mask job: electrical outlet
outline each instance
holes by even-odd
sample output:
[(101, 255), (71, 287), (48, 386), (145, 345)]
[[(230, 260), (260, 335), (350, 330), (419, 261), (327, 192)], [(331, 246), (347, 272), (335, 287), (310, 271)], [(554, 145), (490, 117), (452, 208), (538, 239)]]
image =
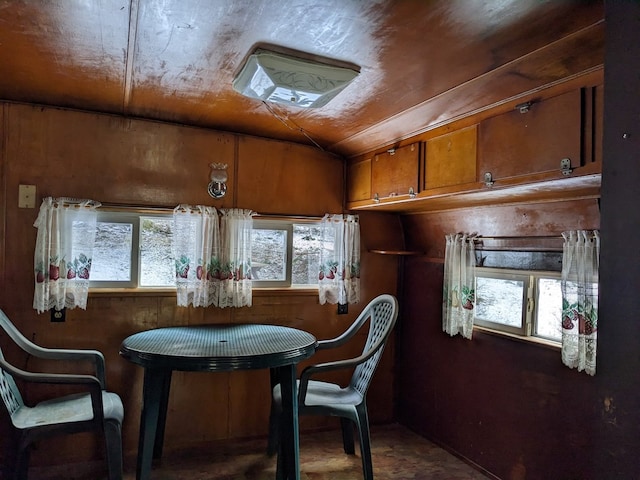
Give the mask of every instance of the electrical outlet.
[(66, 310), (64, 307), (62, 310), (58, 310), (54, 308), (52, 309), (51, 310), (51, 322), (64, 322), (65, 320), (66, 314)]
[(337, 312), (339, 315), (342, 314), (347, 314), (348, 312), (348, 304), (338, 304), (338, 308)]

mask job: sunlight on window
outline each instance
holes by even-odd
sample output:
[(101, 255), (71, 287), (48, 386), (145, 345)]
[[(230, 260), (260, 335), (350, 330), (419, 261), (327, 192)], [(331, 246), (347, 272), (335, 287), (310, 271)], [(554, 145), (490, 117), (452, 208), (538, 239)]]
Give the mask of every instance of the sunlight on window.
[(140, 242), (140, 286), (149, 287), (168, 287), (175, 286), (175, 273), (173, 256), (172, 251), (172, 228), (173, 222), (171, 218), (163, 217), (141, 217)]
[(477, 307), (476, 314), (476, 318), (486, 321), (514, 327), (518, 328), (522, 327), (523, 311), (523, 300), (524, 282), (515, 280), (491, 278), (477, 277), (476, 282)]
[(132, 261), (131, 254), (133, 235), (133, 225), (128, 223), (97, 222), (96, 237), (93, 256), (90, 281), (127, 281), (131, 280), (131, 271)]
[(561, 341), (562, 335), (561, 326), (562, 300), (561, 281), (558, 279), (538, 278), (537, 301), (537, 322), (536, 335), (558, 341)]
[(253, 280), (260, 281), (281, 281), (286, 279), (287, 245), (287, 231), (276, 229), (254, 229), (252, 232), (252, 257), (251, 261)]

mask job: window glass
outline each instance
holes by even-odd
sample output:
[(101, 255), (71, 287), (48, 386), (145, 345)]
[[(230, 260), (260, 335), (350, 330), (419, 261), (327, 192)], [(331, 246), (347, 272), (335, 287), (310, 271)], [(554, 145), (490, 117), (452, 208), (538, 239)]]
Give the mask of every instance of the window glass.
[(561, 327), (562, 299), (560, 273), (556, 272), (476, 267), (476, 305), (474, 323), (479, 326), (527, 337), (535, 337), (556, 342), (561, 342)]
[(96, 236), (93, 253), (93, 258), (91, 268), (91, 282), (100, 282), (104, 281), (115, 282), (130, 282), (132, 278), (133, 263), (132, 258), (132, 252), (134, 225), (130, 223), (103, 221), (97, 221)]
[[(309, 224), (293, 224), (292, 285), (318, 285), (318, 275), (320, 264), (320, 253), (323, 245), (322, 230), (319, 224), (307, 223)], [(333, 239), (331, 239), (331, 245), (333, 245)]]
[(562, 336), (561, 327), (562, 299), (561, 282), (560, 278), (539, 278), (537, 281), (537, 295), (536, 302), (537, 310), (536, 335), (557, 341), (561, 341)]
[(149, 287), (170, 287), (175, 286), (175, 271), (172, 250), (172, 228), (173, 222), (171, 217), (140, 217), (141, 224), (140, 233), (140, 286)]
[(260, 219), (254, 221), (252, 237), (252, 259), (253, 287), (264, 287), (317, 286), (321, 248), (323, 243), (322, 232), (319, 221), (300, 222), (281, 220)]
[(518, 328), (522, 328), (523, 324), (523, 297), (525, 289), (525, 282), (521, 280), (496, 278), (477, 277), (476, 282), (476, 287), (477, 303), (476, 318), (489, 322), (495, 323)]
[(252, 279), (255, 281), (285, 281), (287, 276), (287, 244), (288, 234), (287, 230), (283, 229), (253, 228), (252, 235), (252, 256), (251, 260), (252, 272)]

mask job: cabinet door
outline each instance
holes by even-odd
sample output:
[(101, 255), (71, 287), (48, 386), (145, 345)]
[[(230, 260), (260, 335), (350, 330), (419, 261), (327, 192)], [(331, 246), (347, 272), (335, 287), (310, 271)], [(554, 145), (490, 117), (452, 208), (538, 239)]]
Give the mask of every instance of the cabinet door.
[(371, 172), (372, 186), (371, 190), (374, 196), (377, 194), (379, 198), (383, 198), (401, 195), (408, 195), (411, 190), (417, 194), (418, 191), (419, 168), (421, 147), (419, 142), (387, 152), (375, 155), (372, 164)]
[(569, 157), (572, 169), (581, 165), (581, 93), (579, 89), (538, 103), (533, 102), (528, 110), (522, 113), (518, 109), (482, 121), (480, 125), (478, 160), (478, 172), (481, 178), (488, 171), (495, 179), (552, 171), (560, 171), (560, 161)]
[(477, 130), (476, 125), (428, 140), (426, 144), (425, 171), (425, 189), (430, 189), (467, 183), (476, 182), (476, 160)]
[(371, 199), (371, 158), (349, 164), (347, 168), (347, 201), (350, 202), (366, 200)]

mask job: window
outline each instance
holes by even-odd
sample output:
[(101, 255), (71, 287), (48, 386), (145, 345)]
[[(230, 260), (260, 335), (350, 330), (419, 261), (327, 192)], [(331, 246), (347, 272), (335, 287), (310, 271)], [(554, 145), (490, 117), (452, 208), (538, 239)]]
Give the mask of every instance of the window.
[(131, 212), (98, 212), (96, 234), (91, 271), (91, 287), (104, 288), (154, 288), (175, 286), (175, 271), (171, 244), (172, 214), (147, 215)]
[(254, 219), (252, 238), (252, 278), (254, 287), (306, 287), (317, 286), (321, 248), (323, 240), (319, 221), (300, 222)]
[[(175, 288), (175, 263), (172, 252), (172, 231), (173, 217), (171, 213), (151, 215), (136, 212), (107, 211), (98, 213), (95, 244), (91, 266), (91, 288)], [(252, 278), (254, 287), (317, 287), (321, 246), (323, 241), (319, 220), (304, 221), (300, 220), (295, 221), (260, 219), (255, 221), (252, 237)]]
[(476, 267), (476, 308), (474, 324), (479, 326), (522, 336), (540, 338), (555, 342), (561, 342), (561, 324), (562, 302), (560, 274), (556, 272), (524, 271)]

